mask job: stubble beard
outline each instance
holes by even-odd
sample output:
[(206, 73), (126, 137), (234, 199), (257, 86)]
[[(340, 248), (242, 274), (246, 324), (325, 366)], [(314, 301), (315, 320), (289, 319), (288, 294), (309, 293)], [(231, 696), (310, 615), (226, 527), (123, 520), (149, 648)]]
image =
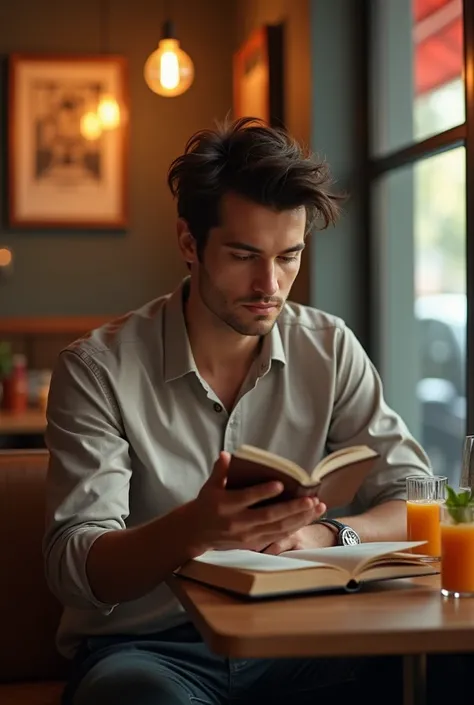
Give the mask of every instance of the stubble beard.
[(201, 263), (199, 269), (198, 285), (200, 298), (209, 311), (223, 323), (228, 326), (241, 335), (250, 336), (263, 336), (269, 333), (276, 323), (284, 305), (284, 301), (280, 306), (276, 316), (273, 312), (271, 318), (264, 315), (259, 315), (255, 316), (254, 320), (248, 323), (242, 320), (236, 312), (231, 311), (228, 301), (223, 293), (213, 285), (209, 276), (203, 264)]

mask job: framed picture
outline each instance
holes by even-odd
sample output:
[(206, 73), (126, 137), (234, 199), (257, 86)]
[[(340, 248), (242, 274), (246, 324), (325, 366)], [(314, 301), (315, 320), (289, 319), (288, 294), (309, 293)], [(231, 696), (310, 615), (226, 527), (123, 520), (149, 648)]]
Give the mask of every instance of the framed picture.
[(250, 116), (260, 118), (269, 124), (277, 126), (284, 126), (284, 93), (283, 89), (284, 81), (283, 56), (283, 24), (267, 25), (255, 30), (234, 56), (233, 71), (234, 114), (236, 118)]
[[(10, 226), (22, 228), (101, 229), (123, 229), (127, 224), (127, 121), (126, 60), (121, 56), (50, 56), (13, 54), (9, 59), (8, 152), (8, 220)], [(105, 96), (113, 101), (109, 106), (109, 124), (99, 121), (98, 104)]]

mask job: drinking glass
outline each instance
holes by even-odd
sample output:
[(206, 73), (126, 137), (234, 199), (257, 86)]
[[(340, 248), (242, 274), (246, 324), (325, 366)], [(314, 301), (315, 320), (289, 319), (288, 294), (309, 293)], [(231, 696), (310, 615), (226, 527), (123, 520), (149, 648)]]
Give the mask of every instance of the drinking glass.
[(444, 596), (457, 598), (474, 596), (474, 505), (450, 507), (444, 505), (441, 509), (441, 592)]
[(445, 498), (445, 490), (448, 479), (444, 476), (413, 476), (406, 479), (407, 496), (407, 540), (412, 541), (426, 541), (426, 543), (411, 549), (414, 553), (426, 555), (428, 560), (439, 560), (441, 555), (440, 510)]
[(460, 487), (463, 488), (470, 489), (474, 488), (474, 435), (467, 435), (465, 438), (463, 447), (462, 460), (461, 474)]

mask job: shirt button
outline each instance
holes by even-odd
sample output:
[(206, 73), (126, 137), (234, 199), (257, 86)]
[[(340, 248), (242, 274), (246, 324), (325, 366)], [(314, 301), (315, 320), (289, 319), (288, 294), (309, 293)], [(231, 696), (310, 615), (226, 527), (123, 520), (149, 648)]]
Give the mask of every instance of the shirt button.
[(222, 411), (222, 407), (219, 403), (215, 402), (213, 406), (214, 410), (219, 413), (220, 412)]

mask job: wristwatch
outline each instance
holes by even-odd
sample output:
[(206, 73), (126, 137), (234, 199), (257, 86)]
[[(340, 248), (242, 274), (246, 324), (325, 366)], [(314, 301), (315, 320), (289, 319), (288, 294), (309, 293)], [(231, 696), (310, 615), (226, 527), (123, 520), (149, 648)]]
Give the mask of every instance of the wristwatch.
[(337, 534), (336, 541), (336, 545), (354, 545), (362, 543), (360, 537), (354, 529), (347, 525), (334, 519), (325, 518), (316, 521), (315, 523), (325, 524), (336, 530)]

